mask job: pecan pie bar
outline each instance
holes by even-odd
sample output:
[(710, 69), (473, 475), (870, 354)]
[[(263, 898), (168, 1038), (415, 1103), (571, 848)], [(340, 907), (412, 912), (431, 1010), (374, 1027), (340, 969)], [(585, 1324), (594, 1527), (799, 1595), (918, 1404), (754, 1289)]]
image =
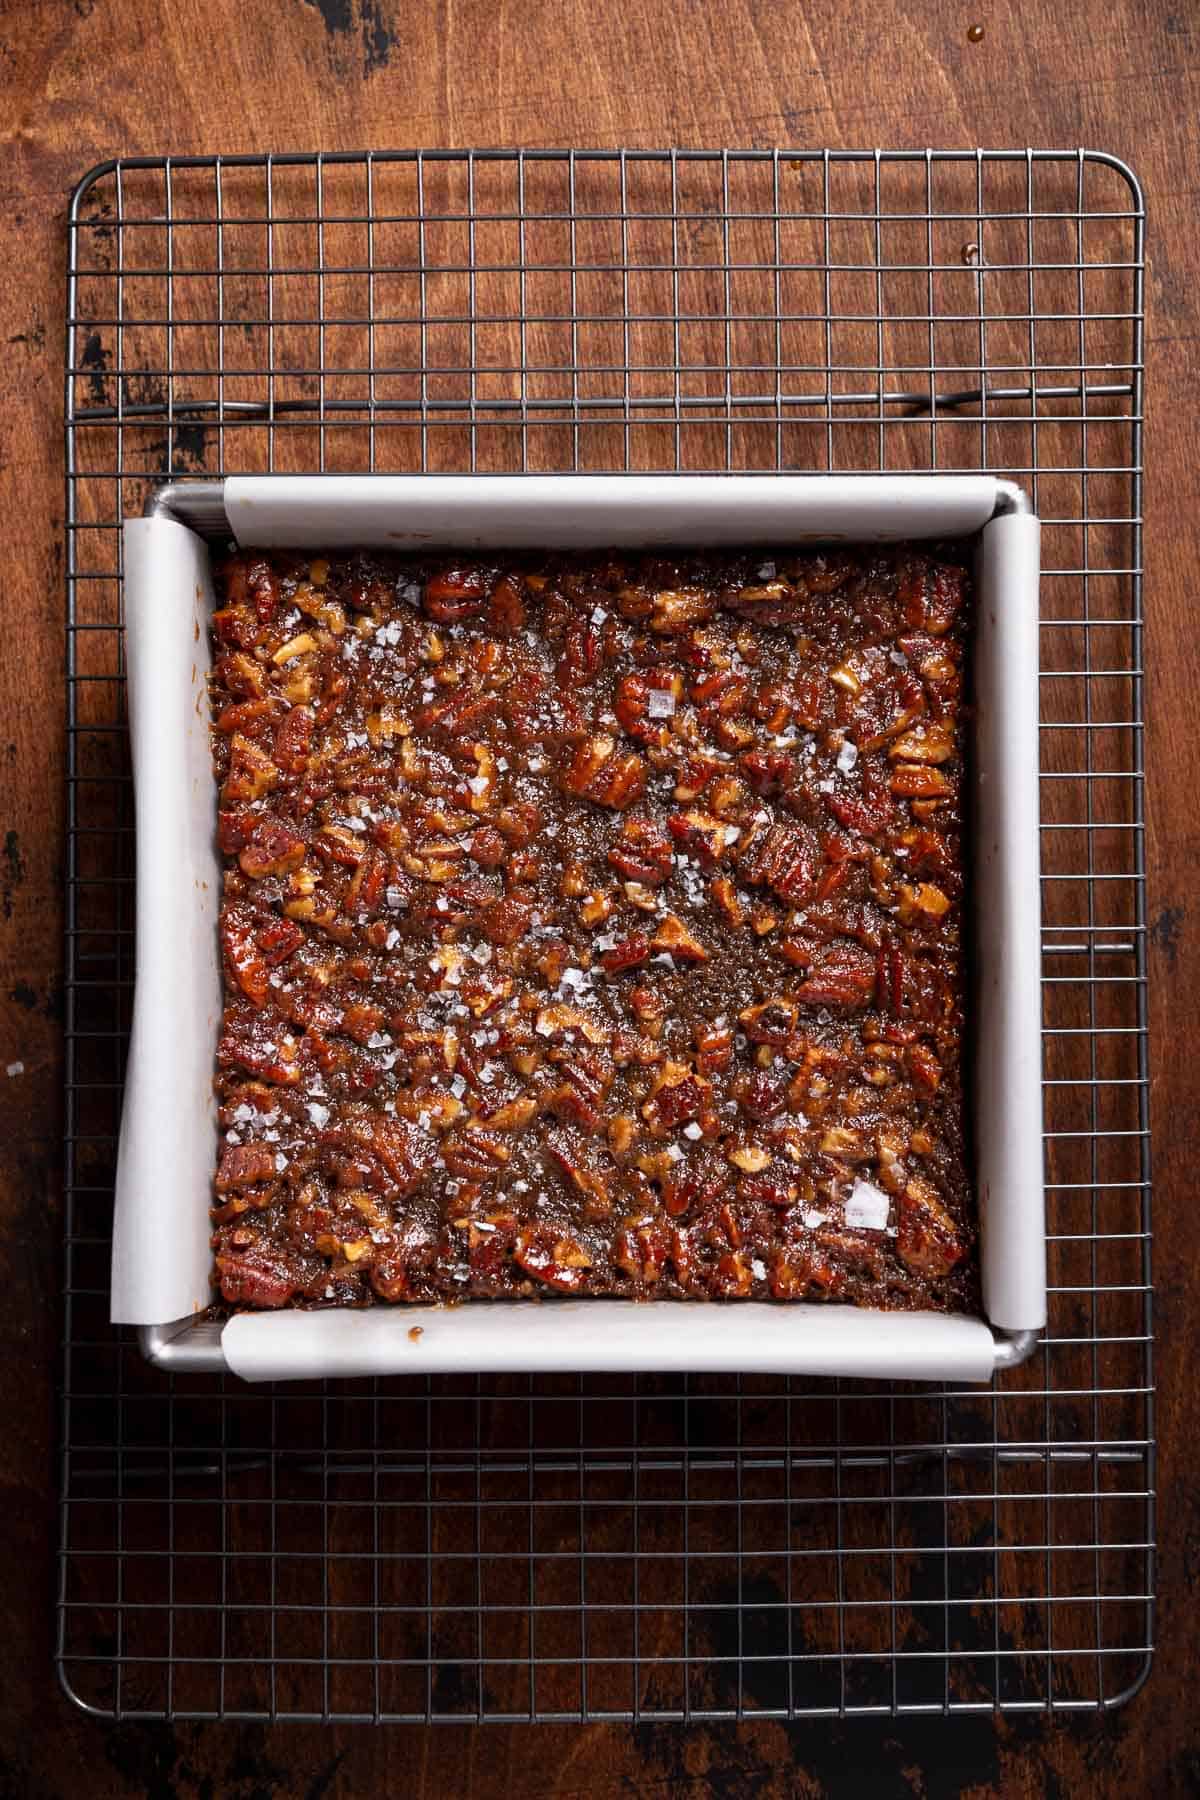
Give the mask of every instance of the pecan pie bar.
[(962, 683), (970, 581), (961, 545), (672, 555), (489, 555), (479, 560), (238, 552), (221, 569), (211, 696), (224, 888), (220, 922), (226, 996), (216, 1075), (222, 1137), (213, 1216), (216, 1281), (228, 1306), (272, 1307), (550, 1295), (843, 1301), (879, 1307), (978, 1311), (976, 1220), (966, 1173), (960, 1063), (963, 1030)]

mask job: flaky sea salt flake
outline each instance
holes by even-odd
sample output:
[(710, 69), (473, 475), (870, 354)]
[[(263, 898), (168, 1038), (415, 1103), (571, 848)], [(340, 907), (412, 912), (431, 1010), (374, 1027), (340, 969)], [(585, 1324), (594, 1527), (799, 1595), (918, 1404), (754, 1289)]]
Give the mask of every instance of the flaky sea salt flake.
[(858, 1176), (845, 1203), (845, 1224), (851, 1228), (881, 1230), (887, 1227), (890, 1205), (888, 1196), (872, 1183)]

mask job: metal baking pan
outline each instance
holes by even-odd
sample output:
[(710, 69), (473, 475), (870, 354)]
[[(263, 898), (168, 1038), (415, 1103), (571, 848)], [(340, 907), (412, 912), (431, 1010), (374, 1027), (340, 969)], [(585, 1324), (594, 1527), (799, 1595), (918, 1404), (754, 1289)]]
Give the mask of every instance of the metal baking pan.
[[(982, 1381), (1029, 1356), (1046, 1319), (1042, 1139), (1038, 766), (1038, 524), (1021, 489), (990, 476), (419, 476), (387, 477), (251, 477), (172, 485), (158, 491), (146, 518), (125, 522), (125, 620), (137, 832), (137, 985), (118, 1162), (113, 1255), (112, 1320), (139, 1326), (143, 1353), (165, 1371), (232, 1371), (250, 1380), (431, 1372), (706, 1370)], [(976, 546), (973, 898), (977, 972), (970, 1014), (974, 1055), (973, 1123), (985, 1319), (764, 1301), (721, 1305), (613, 1300), (480, 1303), (202, 1317), (211, 1295), (208, 1212), (217, 1131), (211, 1075), (222, 1000), (216, 917), (220, 887), (207, 707), (211, 543), (267, 547), (566, 548), (916, 539), (973, 536)]]

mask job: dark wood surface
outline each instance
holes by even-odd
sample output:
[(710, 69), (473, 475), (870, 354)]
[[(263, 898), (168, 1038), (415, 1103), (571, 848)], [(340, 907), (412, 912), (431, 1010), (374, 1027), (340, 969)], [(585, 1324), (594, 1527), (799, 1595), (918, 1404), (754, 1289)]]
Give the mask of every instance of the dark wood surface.
[[(778, 1793), (1171, 1795), (1200, 1789), (1200, 1715), (1194, 1693), (1200, 1514), (1195, 1477), (1197, 1304), (1195, 1023), (1200, 1012), (1191, 873), (1200, 860), (1195, 573), (1200, 542), (1195, 445), (1197, 334), (1196, 125), (1200, 93), (1200, 19), (1188, 0), (1058, 0), (1057, 5), (785, 4), (780, 0), (629, 0), (603, 7), (580, 0), (453, 0), (399, 7), (388, 0), (174, 0), (11, 0), (0, 12), (2, 108), (0, 515), (7, 538), (0, 686), (0, 1068), (20, 1061), (24, 1073), (0, 1080), (0, 1360), (3, 1629), (0, 1633), (0, 1795)], [(1115, 152), (1135, 166), (1149, 198), (1147, 585), (1152, 992), (1161, 1460), (1159, 1657), (1147, 1688), (1111, 1718), (682, 1727), (358, 1729), (110, 1726), (83, 1718), (57, 1694), (51, 1667), (55, 1469), (54, 1391), (60, 1224), (62, 801), (62, 326), (66, 196), (87, 166), (117, 153), (585, 142), (603, 145), (1091, 145)]]

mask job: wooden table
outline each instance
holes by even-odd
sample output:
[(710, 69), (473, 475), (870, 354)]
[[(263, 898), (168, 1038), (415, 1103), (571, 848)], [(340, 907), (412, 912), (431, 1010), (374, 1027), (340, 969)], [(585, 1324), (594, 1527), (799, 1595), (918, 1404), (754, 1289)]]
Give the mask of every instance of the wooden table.
[[(1200, 541), (1193, 420), (1197, 334), (1195, 124), (1200, 97), (1200, 22), (1182, 0), (1016, 7), (789, 5), (772, 0), (587, 6), (580, 0), (454, 0), (408, 9), (383, 0), (268, 0), (254, 9), (223, 0), (16, 0), (3, 33), (5, 188), (0, 271), (5, 343), (0, 515), (16, 549), (4, 576), (7, 641), (1, 661), (0, 1066), (25, 1065), (0, 1085), (0, 1255), (9, 1301), (0, 1323), (5, 1587), (10, 1599), (0, 1658), (1, 1786), (15, 1794), (719, 1793), (954, 1792), (1184, 1794), (1200, 1785), (1200, 1721), (1192, 1681), (1198, 1533), (1195, 1227), (1196, 1049), (1187, 1034), (1200, 1006), (1188, 872), (1197, 859), (1199, 657), (1191, 612)], [(596, 145), (1091, 145), (1133, 164), (1149, 197), (1147, 582), (1151, 918), (1161, 1463), (1159, 1660), (1146, 1690), (1113, 1717), (697, 1727), (361, 1729), (106, 1726), (84, 1719), (57, 1694), (51, 1669), (56, 1349), (60, 1227), (63, 492), (61, 436), (65, 199), (90, 164), (115, 154), (509, 143), (553, 146)]]

